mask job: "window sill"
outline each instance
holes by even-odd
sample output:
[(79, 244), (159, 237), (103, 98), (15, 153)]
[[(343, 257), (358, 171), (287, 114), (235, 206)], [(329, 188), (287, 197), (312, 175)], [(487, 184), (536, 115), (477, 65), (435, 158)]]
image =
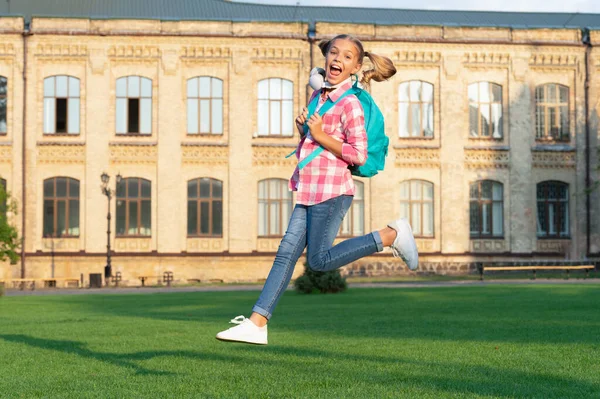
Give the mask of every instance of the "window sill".
[(152, 237), (153, 236), (141, 235), (116, 235), (116, 239), (151, 239)]
[(188, 133), (187, 132), (186, 137), (190, 138), (199, 137), (197, 138), (202, 138), (219, 137), (219, 138), (224, 136), (224, 133)]
[(118, 137), (152, 137), (152, 133), (141, 133), (131, 132), (129, 133), (115, 133), (115, 136)]
[(549, 143), (538, 142), (531, 149), (531, 151), (536, 152), (552, 151), (561, 152), (569, 152), (574, 151), (577, 149), (568, 143), (561, 142)]
[(223, 235), (189, 235), (185, 238), (190, 239), (222, 239), (223, 237)]
[(413, 140), (424, 141), (422, 140), (427, 141), (434, 140), (435, 138), (435, 136), (431, 136), (433, 137), (398, 137), (398, 140), (403, 141), (411, 141)]
[(558, 240), (562, 240), (567, 241), (571, 240), (571, 236), (546, 236), (540, 237), (542, 236), (536, 236), (537, 240), (554, 240), (554, 241)]
[(501, 142), (505, 139), (502, 137), (475, 137), (469, 136), (469, 141), (476, 141), (495, 142)]
[(294, 131), (293, 133), (288, 135), (280, 134), (266, 134), (262, 135), (257, 133), (258, 132), (254, 132), (252, 136), (253, 139), (290, 139), (295, 137), (298, 132)]
[(470, 236), (470, 240), (505, 240), (505, 236)]

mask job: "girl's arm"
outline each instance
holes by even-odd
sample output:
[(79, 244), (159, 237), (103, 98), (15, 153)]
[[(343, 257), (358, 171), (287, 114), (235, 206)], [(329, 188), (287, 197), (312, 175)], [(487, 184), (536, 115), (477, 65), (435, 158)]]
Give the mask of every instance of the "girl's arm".
[(342, 129), (346, 137), (345, 142), (340, 142), (323, 132), (322, 127), (322, 121), (320, 116), (316, 114), (311, 117), (308, 123), (312, 136), (318, 143), (338, 157), (344, 160), (350, 165), (362, 165), (366, 162), (367, 156), (367, 137), (365, 127), (363, 110), (359, 100), (355, 97), (348, 97), (349, 101), (345, 101), (341, 115)]
[(322, 118), (318, 113), (314, 113), (308, 121), (308, 125), (313, 139), (326, 149), (332, 153), (339, 158), (343, 158), (343, 143), (326, 134), (322, 128)]

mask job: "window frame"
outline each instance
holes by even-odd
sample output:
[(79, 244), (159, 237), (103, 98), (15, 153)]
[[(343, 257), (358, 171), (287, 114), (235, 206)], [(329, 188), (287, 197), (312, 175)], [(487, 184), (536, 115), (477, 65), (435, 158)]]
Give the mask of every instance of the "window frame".
[[(504, 138), (504, 106), (503, 102), (504, 98), (503, 93), (503, 86), (497, 83), (490, 81), (478, 81), (472, 83), (467, 86), (467, 97), (469, 104), (469, 112), (468, 116), (469, 120), (469, 139), (474, 140), (483, 140), (502, 141)], [(483, 119), (482, 106), (489, 106), (489, 135), (487, 136), (482, 135), (483, 127)], [(500, 114), (498, 126), (500, 134), (497, 138), (495, 135), (493, 117), (493, 105), (499, 105)], [(471, 118), (471, 108), (474, 104), (477, 110), (477, 135), (471, 135), (474, 131)], [(485, 102), (481, 100), (481, 89), (483, 84), (487, 84), (489, 95), (489, 102)], [(471, 88), (475, 86), (477, 87), (477, 101), (472, 101), (470, 94)], [(494, 96), (494, 89), (498, 89), (500, 96), (500, 100), (495, 102)]]
[[(351, 205), (343, 219), (339, 229), (337, 237), (342, 238), (358, 237), (364, 235), (365, 225), (365, 201), (364, 188), (365, 184), (362, 182), (354, 179), (354, 184), (356, 188), (354, 197)], [(362, 222), (363, 230), (356, 234), (354, 232), (354, 213), (359, 211), (356, 209), (361, 207), (359, 206), (362, 205), (362, 215), (360, 215)], [(347, 220), (349, 224), (348, 234), (343, 233), (344, 224)], [(362, 187), (359, 191), (358, 187)]]
[[(414, 79), (401, 82), (398, 86), (398, 96), (397, 100), (398, 112), (398, 138), (402, 140), (406, 139), (431, 140), (435, 138), (435, 85), (427, 81), (418, 79)], [(408, 130), (412, 128), (412, 114), (410, 111), (413, 105), (418, 105), (420, 110), (419, 135), (412, 135), (412, 131), (407, 130), (407, 136), (402, 136), (403, 123), (401, 112), (403, 103), (408, 105), (408, 110), (407, 114), (409, 119), (406, 125)], [(424, 135), (423, 116), (429, 104), (431, 111), (431, 135), (429, 136)], [(410, 85), (415, 82), (420, 84), (419, 95), (419, 99), (415, 101), (411, 98), (411, 92)], [(431, 101), (427, 102), (423, 100), (423, 88), (426, 84), (431, 87)], [(402, 91), (404, 85), (408, 85), (408, 101), (402, 99)]]
[[(258, 193), (257, 198), (258, 210), (257, 214), (258, 222), (258, 238), (282, 238), (289, 224), (289, 219), (284, 221), (283, 218), (283, 206), (289, 203), (288, 208), (289, 216), (290, 218), (293, 211), (293, 197), (291, 192), (287, 188), (288, 181), (286, 179), (274, 178), (269, 178), (258, 181)], [(270, 205), (278, 202), (279, 206), (279, 229), (281, 233), (278, 234), (272, 233), (270, 228), (271, 224), (271, 219)], [(265, 230), (266, 234), (260, 235), (261, 226), (260, 213), (261, 201), (266, 201), (265, 213), (266, 217), (266, 223)], [(279, 198), (275, 199), (270, 198), (270, 181), (277, 181), (279, 184)], [(266, 184), (266, 198), (261, 198), (261, 184)], [(282, 194), (286, 193), (288, 194), (288, 198), (282, 198)]]
[[(153, 84), (153, 80), (144, 76), (138, 75), (129, 75), (120, 77), (115, 80), (115, 135), (119, 137), (151, 137), (153, 134), (153, 108), (154, 104), (153, 99), (154, 91)], [(130, 132), (129, 114), (130, 112), (130, 100), (138, 100), (138, 132)], [(142, 104), (144, 99), (150, 99), (149, 132), (147, 133), (140, 132), (142, 131), (143, 110)], [(126, 132), (119, 132), (118, 113), (119, 99), (126, 99), (126, 108), (123, 116), (125, 119), (125, 128)], [(139, 96), (129, 96), (129, 78), (139, 78)], [(149, 81), (150, 85), (150, 92), (149, 96), (142, 96), (142, 87), (144, 80)], [(117, 86), (121, 80), (125, 80), (125, 88), (126, 92), (125, 96), (119, 96)]]
[(0, 216), (6, 218), (8, 213), (8, 187), (7, 180), (1, 177), (0, 178), (0, 185), (3, 189), (6, 197), (4, 199), (0, 204)]
[[(570, 205), (570, 189), (569, 184), (561, 181), (553, 180), (547, 180), (536, 183), (536, 235), (537, 239), (571, 239)], [(566, 205), (565, 214), (562, 215), (562, 220), (560, 212), (556, 212), (554, 219), (556, 233), (550, 235), (550, 233), (546, 231), (546, 235), (540, 235), (539, 214), (540, 210), (539, 208), (541, 202), (545, 205), (544, 213), (546, 218), (548, 230), (550, 226), (549, 208), (548, 204), (552, 203), (557, 205), (562, 203)], [(548, 197), (548, 185), (553, 185), (566, 188), (566, 200), (562, 201), (558, 198), (555, 200), (550, 200)], [(538, 190), (541, 185), (545, 185), (545, 196), (542, 201), (538, 196)], [(559, 231), (560, 223), (564, 219), (566, 222), (566, 227), (567, 231), (564, 235)]]
[[(408, 213), (407, 218), (412, 228), (413, 232), (416, 230), (412, 219), (412, 210), (413, 204), (418, 205), (420, 210), (420, 233), (414, 233), (414, 238), (431, 239), (435, 238), (435, 186), (433, 182), (421, 179), (409, 179), (401, 182), (400, 185), (400, 191), (402, 191), (402, 185), (407, 184), (408, 186), (408, 200), (403, 199), (401, 194), (399, 203), (400, 201), (401, 208), (404, 203), (408, 204)], [(431, 209), (432, 231), (431, 235), (425, 235), (423, 227), (424, 225), (424, 205), (431, 203)], [(413, 181), (419, 183), (421, 188), (421, 199), (413, 199), (412, 190), (412, 185)], [(431, 200), (425, 200), (424, 192), (427, 186), (431, 187), (432, 196)]]
[[(129, 177), (127, 178), (122, 178), (120, 182), (117, 185), (115, 208), (115, 237), (120, 238), (152, 238), (152, 184), (151, 180), (146, 179), (139, 177)], [(149, 234), (142, 234), (141, 231), (143, 229), (142, 222), (142, 201), (149, 201), (149, 218), (150, 224), (148, 228), (150, 232)], [(134, 234), (129, 234), (130, 226), (130, 205), (128, 205), (133, 202), (137, 203), (137, 232)], [(118, 213), (119, 201), (124, 201), (125, 212), (124, 233), (119, 233), (119, 222)], [(137, 180), (138, 188), (137, 186), (138, 196), (130, 198), (128, 194), (129, 190), (129, 180)], [(142, 186), (143, 182), (148, 182), (150, 191), (149, 195), (145, 198), (142, 194)], [(125, 189), (124, 193), (121, 196), (120, 185), (124, 185)]]
[[(0, 91), (0, 103), (0, 108), (4, 107), (4, 125), (5, 129), (0, 128), (0, 132), (0, 136), (6, 136), (8, 133), (8, 78), (0, 75), (0, 86), (4, 85), (4, 92)], [(2, 121), (0, 118), (0, 127), (2, 126)], [(1, 104), (2, 101), (4, 101), (4, 104)], [(0, 115), (2, 114), (0, 111)]]
[[(63, 176), (49, 177), (43, 181), (43, 186), (42, 190), (43, 196), (42, 205), (43, 209), (42, 232), (42, 238), (79, 238), (81, 233), (81, 183), (79, 180), (69, 177)], [(68, 232), (71, 227), (69, 224), (70, 220), (70, 202), (75, 200), (78, 204), (79, 213), (78, 218), (78, 234), (69, 234)], [(65, 202), (65, 221), (64, 228), (67, 234), (59, 235), (57, 231), (58, 225), (58, 202)], [(45, 211), (46, 201), (52, 201), (52, 207), (53, 211), (52, 220), (53, 233), (47, 235), (45, 231), (46, 225), (46, 213)], [(57, 185), (58, 179), (66, 179), (66, 197), (57, 197)], [(45, 190), (46, 182), (48, 182), (52, 180), (53, 190), (53, 195), (49, 197), (46, 196)], [(71, 196), (71, 185), (73, 181), (79, 185), (77, 197)]]
[[(196, 201), (196, 210), (197, 214), (196, 227), (196, 234), (190, 234), (189, 230), (190, 224), (190, 215), (186, 206), (187, 222), (187, 227), (186, 234), (188, 238), (223, 238), (223, 215), (224, 211), (223, 190), (223, 181), (208, 177), (200, 177), (192, 179), (187, 182), (187, 204), (188, 208), (191, 201)], [(221, 233), (215, 234), (213, 230), (214, 212), (213, 202), (221, 201)], [(205, 234), (201, 233), (201, 221), (202, 217), (201, 208), (201, 204), (208, 202), (209, 212), (209, 219), (208, 223), (209, 227), (209, 233)], [(209, 197), (200, 197), (201, 189), (200, 184), (203, 179), (207, 179), (209, 181), (210, 187)], [(196, 181), (197, 187), (196, 198), (190, 198), (189, 193), (189, 184)], [(218, 183), (217, 182), (221, 184), (221, 197), (214, 197), (214, 183)]]
[[(489, 179), (482, 179), (470, 183), (469, 188), (469, 235), (471, 240), (482, 239), (504, 239), (505, 235), (505, 230), (504, 221), (505, 217), (504, 204), (504, 184), (501, 182)], [(494, 204), (498, 204), (499, 203), (502, 214), (501, 221), (501, 234), (497, 235), (494, 235)], [(484, 205), (489, 205), (490, 212), (489, 223), (489, 233), (483, 233), (483, 209)], [(471, 213), (474, 203), (476, 203), (478, 214), (478, 233), (474, 234), (471, 222)], [(491, 199), (483, 199), (483, 185), (487, 183), (491, 184)], [(502, 200), (494, 200), (493, 190), (495, 185), (498, 185), (502, 191)], [(474, 185), (477, 185), (477, 199), (472, 199), (471, 194)]]
[[(570, 99), (571, 91), (569, 86), (553, 82), (549, 82), (535, 86), (533, 99), (534, 97), (535, 110), (534, 117), (535, 139), (538, 142), (556, 142), (565, 143), (570, 142), (571, 130)], [(567, 131), (555, 138), (552, 134), (552, 128), (557, 128), (562, 130), (562, 122), (561, 109), (566, 109), (565, 115), (567, 119), (565, 124)], [(558, 126), (549, 126), (550, 113), (549, 109), (553, 109), (555, 115), (558, 120)], [(555, 102), (548, 102), (548, 91), (551, 86), (555, 86)], [(538, 101), (538, 90), (543, 90), (544, 102)], [(561, 101), (561, 89), (566, 90), (566, 103)], [(544, 109), (543, 117), (543, 121), (541, 120), (540, 109)], [(543, 135), (539, 134), (543, 129)]]
[[(225, 122), (224, 111), (224, 81), (217, 77), (206, 75), (199, 75), (187, 79), (186, 84), (186, 135), (192, 137), (206, 136), (204, 137), (220, 136), (224, 136), (224, 126)], [(213, 130), (214, 126), (213, 119), (213, 106), (214, 100), (221, 100), (221, 132), (216, 132)], [(189, 128), (190, 108), (190, 100), (195, 100), (198, 102), (197, 107), (197, 133), (190, 132)], [(202, 120), (202, 115), (201, 104), (202, 100), (208, 100), (209, 108), (208, 113), (209, 123), (209, 132), (201, 132)], [(209, 97), (202, 97), (200, 91), (200, 78), (210, 78), (210, 92)], [(188, 86), (193, 80), (197, 81), (197, 96), (189, 96)], [(221, 94), (219, 98), (213, 94), (215, 82), (219, 82), (221, 86)]]
[[(256, 135), (261, 138), (281, 138), (285, 139), (294, 137), (294, 124), (293, 120), (294, 104), (294, 81), (280, 77), (268, 77), (257, 82), (257, 97), (256, 101), (257, 107), (256, 118), (257, 116)], [(276, 102), (280, 104), (279, 111), (279, 128), (280, 133), (273, 133), (272, 118), (271, 110), (272, 104)], [(261, 107), (260, 105), (261, 101), (267, 101), (268, 106), (266, 110), (266, 116), (268, 128), (268, 133), (261, 133)], [(284, 102), (290, 105), (289, 113), (290, 112), (289, 124), (290, 132), (284, 134), (283, 130), (284, 126), (284, 120), (288, 120), (284, 116)], [(271, 98), (271, 83), (277, 80), (280, 81), (280, 94), (279, 98)], [(266, 98), (261, 98), (260, 88), (261, 82), (267, 82), (267, 94)], [(291, 83), (290, 98), (284, 98), (284, 83)]]
[[(44, 136), (77, 136), (81, 135), (81, 79), (77, 77), (69, 75), (52, 75), (44, 78), (42, 87), (43, 93), (42, 116), (43, 119), (42, 128)], [(57, 100), (64, 99), (66, 103), (66, 110), (65, 131), (58, 132), (58, 113)], [(79, 125), (78, 124), (76, 132), (70, 132), (70, 116), (71, 108), (69, 105), (71, 99), (76, 99), (78, 102), (78, 109), (71, 112), (77, 112)], [(46, 109), (46, 99), (53, 99), (54, 101), (53, 132), (47, 131), (46, 127), (46, 112), (50, 112)], [(57, 96), (57, 79), (61, 77), (65, 77), (67, 86), (66, 91), (66, 96)], [(70, 88), (71, 84), (71, 79), (78, 81), (78, 90), (76, 96), (72, 96)], [(53, 95), (46, 95), (46, 82), (51, 79), (53, 80)]]

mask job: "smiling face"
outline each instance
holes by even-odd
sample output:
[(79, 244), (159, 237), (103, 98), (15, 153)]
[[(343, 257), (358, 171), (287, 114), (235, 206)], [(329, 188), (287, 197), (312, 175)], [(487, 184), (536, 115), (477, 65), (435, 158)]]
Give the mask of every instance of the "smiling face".
[(326, 73), (326, 80), (332, 85), (336, 85), (342, 82), (352, 75), (358, 72), (362, 66), (359, 59), (359, 52), (353, 42), (347, 39), (335, 39), (330, 45), (326, 57), (325, 69)]

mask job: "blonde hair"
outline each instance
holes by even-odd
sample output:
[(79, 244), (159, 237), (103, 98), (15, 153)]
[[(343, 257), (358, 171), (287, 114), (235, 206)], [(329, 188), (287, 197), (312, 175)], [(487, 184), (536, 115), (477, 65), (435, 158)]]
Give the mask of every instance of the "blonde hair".
[(365, 55), (371, 62), (374, 68), (364, 71), (360, 81), (363, 86), (368, 89), (370, 86), (370, 81), (373, 80), (379, 82), (387, 80), (396, 73), (396, 69), (391, 59), (387, 57), (375, 54), (365, 51), (361, 41), (353, 36), (345, 34), (337, 36), (330, 40), (323, 40), (318, 45), (321, 50), (322, 54), (326, 57), (332, 43), (336, 40), (348, 40), (352, 42), (358, 51), (358, 61), (362, 66)]

